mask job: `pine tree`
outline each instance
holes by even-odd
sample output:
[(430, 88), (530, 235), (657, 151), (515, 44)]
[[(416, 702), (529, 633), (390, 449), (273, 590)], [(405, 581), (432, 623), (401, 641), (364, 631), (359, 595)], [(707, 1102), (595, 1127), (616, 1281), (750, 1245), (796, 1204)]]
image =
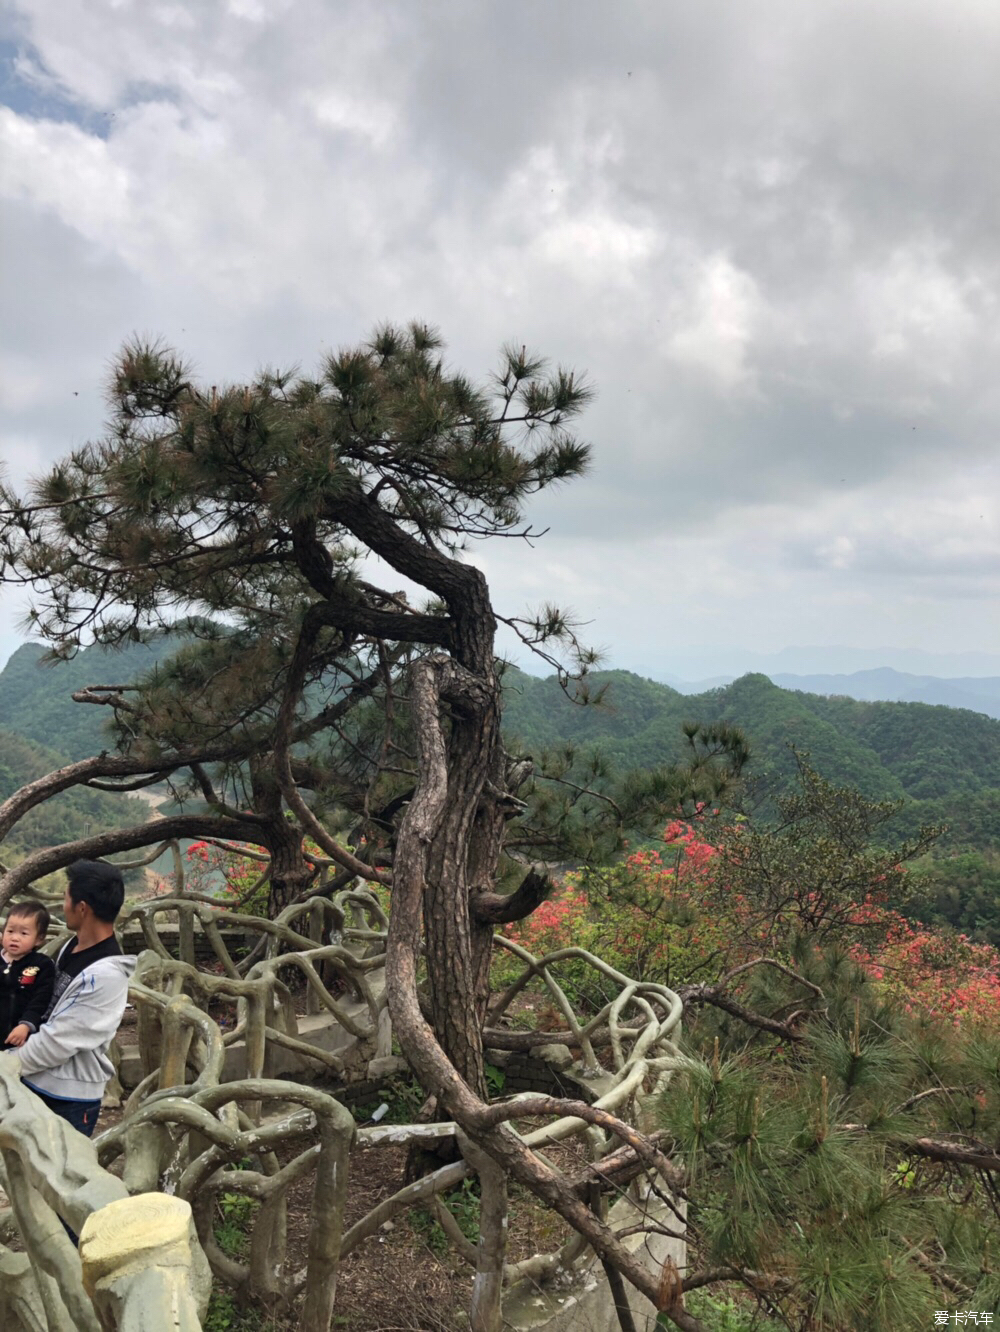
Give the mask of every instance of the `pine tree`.
[[(270, 855), (272, 911), (316, 887), (316, 867), (302, 846), (306, 833), (351, 877), (392, 883), (395, 902), (412, 881), (424, 940), (433, 1031), (468, 1085), (484, 1092), (481, 1032), (494, 927), (534, 911), (549, 890), (548, 876), (531, 862), (559, 852), (606, 853), (630, 822), (703, 789), (717, 792), (746, 752), (732, 728), (692, 732), (691, 765), (626, 782), (620, 801), (608, 797), (609, 776), (561, 755), (546, 784), (530, 756), (505, 753), (500, 734), (501, 692), (494, 642), (497, 619), (483, 573), (463, 552), (481, 538), (529, 539), (522, 508), (533, 493), (586, 472), (590, 450), (570, 429), (592, 392), (583, 378), (510, 345), (484, 388), (446, 367), (438, 333), (418, 325), (379, 328), (367, 343), (329, 356), (315, 377), (268, 369), (246, 385), (199, 386), (183, 360), (160, 344), (126, 345), (111, 376), (109, 434), (58, 463), (24, 498), (4, 490), (0, 548), (5, 576), (32, 589), (31, 629), (64, 657), (91, 641), (113, 647), (165, 632), (184, 633), (184, 645), (139, 685), (96, 685), (75, 697), (110, 710), (114, 750), (66, 770), (49, 788), (20, 793), (0, 811), (0, 837), (29, 804), (66, 784), (128, 787), (168, 778), (181, 803), (156, 829), (160, 836), (211, 836), (260, 845)], [(558, 669), (567, 688), (592, 661), (561, 611), (547, 605), (537, 615), (505, 622)], [(39, 851), (0, 882), (0, 899), (74, 858), (144, 845), (151, 835), (147, 825)]]

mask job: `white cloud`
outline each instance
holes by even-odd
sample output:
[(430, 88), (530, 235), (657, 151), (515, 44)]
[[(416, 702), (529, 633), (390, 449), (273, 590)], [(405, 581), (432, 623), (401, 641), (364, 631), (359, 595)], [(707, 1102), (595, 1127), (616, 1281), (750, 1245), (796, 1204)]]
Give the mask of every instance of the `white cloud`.
[(593, 477), (539, 501), (531, 516), (553, 532), (540, 551), (508, 546), (480, 555), (507, 610), (552, 596), (572, 604), (619, 661), (649, 661), (677, 644), (737, 637), (757, 647), (810, 638), (882, 643), (889, 626), (903, 638), (1000, 649), (1000, 622), (958, 610), (960, 598), (994, 589), (998, 515), (978, 498), (998, 493), (1000, 248), (994, 219), (1000, 164), (969, 146), (993, 141), (1000, 126), (1000, 9), (963, 0), (945, 10), (928, 0), (777, 2), (765, 26), (748, 6), (659, 7), (627, 0), (615, 14), (589, 0), (519, 7), (228, 0), (219, 6), (128, 0), (14, 0), (17, 95), (0, 113), (1, 189), (13, 262), (5, 273), (6, 448), (20, 475), (101, 430), (100, 377), (117, 344), (134, 329), (167, 335), (216, 383), (269, 362), (315, 364), (324, 348), (358, 338), (379, 318), (425, 317), (442, 326), (455, 364), (485, 373), (500, 342), (513, 336), (591, 373), (600, 395), (581, 427), (596, 447)]
[(325, 128), (361, 135), (377, 147), (385, 145), (398, 123), (396, 111), (390, 103), (360, 95), (353, 98), (335, 85), (322, 90), (308, 92), (303, 99), (318, 123)]
[(831, 569), (840, 570), (848, 569), (854, 561), (855, 555), (855, 544), (851, 537), (843, 535), (837, 535), (818, 544), (816, 548), (816, 554), (819, 561)]
[(6, 198), (21, 199), (40, 209), (51, 210), (60, 220), (76, 229), (96, 246), (106, 245), (118, 231), (128, 209), (129, 178), (126, 170), (113, 161), (106, 142), (72, 124), (30, 120), (0, 106), (0, 151), (4, 160), (2, 188)]
[(41, 367), (35, 359), (14, 354), (7, 357), (0, 366), (0, 398), (9, 410), (21, 412), (38, 404), (43, 400), (46, 392), (46, 386)]
[(762, 302), (752, 275), (736, 268), (725, 255), (714, 255), (704, 262), (698, 275), (687, 321), (668, 339), (667, 354), (680, 364), (697, 370), (724, 391), (756, 389), (756, 380), (748, 360), (756, 326), (759, 324)]
[(905, 246), (892, 254), (884, 270), (871, 276), (869, 289), (870, 309), (869, 317), (873, 338), (873, 356), (908, 367), (915, 375), (949, 384), (968, 361), (970, 343), (977, 334), (979, 321), (972, 303), (983, 294), (981, 282), (976, 278), (964, 278), (950, 271), (930, 245)]

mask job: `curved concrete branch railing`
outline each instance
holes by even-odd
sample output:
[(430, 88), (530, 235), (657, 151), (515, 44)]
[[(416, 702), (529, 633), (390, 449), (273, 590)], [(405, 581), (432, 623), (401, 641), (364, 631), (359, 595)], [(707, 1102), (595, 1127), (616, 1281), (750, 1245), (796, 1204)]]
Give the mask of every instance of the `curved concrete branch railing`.
[[(394, 1065), (382, 983), (386, 921), (379, 903), (369, 892), (350, 892), (293, 906), (272, 923), (182, 898), (156, 899), (131, 911), (146, 941), (129, 995), (137, 1011), (139, 1046), (119, 1051), (122, 1071), (132, 1058), (133, 1085), (121, 1122), (90, 1143), (58, 1121), (17, 1080), (13, 1055), (0, 1060), (0, 1145), (15, 1222), (31, 1260), (0, 1247), (0, 1314), (30, 1331), (167, 1326), (134, 1321), (138, 1289), (147, 1302), (175, 1296), (186, 1311), (178, 1328), (195, 1329), (207, 1270), (241, 1297), (288, 1308), (298, 1301), (302, 1332), (328, 1332), (333, 1315), (338, 1263), (394, 1216), (418, 1205), (431, 1211), (481, 1284), (505, 1284), (514, 1322), (529, 1325), (516, 1291), (529, 1281), (535, 1316), (538, 1283), (586, 1268), (589, 1250), (574, 1234), (550, 1252), (507, 1265), (488, 1235), (506, 1225), (506, 1184), (451, 1123), (358, 1126), (336, 1094), (272, 1075), (286, 1069), (325, 1080), (346, 1096), (353, 1078), (371, 1086)], [(566, 1025), (530, 1038), (534, 1057), (571, 1084), (573, 1097), (643, 1127), (645, 1102), (684, 1060), (676, 1045), (682, 1006), (672, 990), (632, 980), (582, 949), (566, 949), (539, 959), (508, 939), (497, 939), (513, 958), (516, 976), (491, 1007), (487, 1030), (500, 1044), (506, 1014), (528, 988), (540, 992)], [(396, 1191), (345, 1230), (343, 1220), (352, 1158), (388, 1147), (457, 1138), (463, 1157)], [(684, 1258), (681, 1212), (633, 1181), (610, 1220), (645, 1244), (664, 1243), (679, 1266)], [(537, 1128), (520, 1127), (524, 1144), (538, 1152), (579, 1135), (593, 1164), (623, 1145), (613, 1134), (568, 1115)], [(213, 1226), (219, 1193), (242, 1195), (258, 1203), (247, 1263), (238, 1262), (219, 1248)], [(482, 1240), (477, 1247), (464, 1238), (441, 1199), (471, 1172), (481, 1179)], [(559, 978), (566, 968), (591, 968), (614, 996), (585, 1022), (578, 1017)], [(288, 1251), (286, 1228), (289, 1190), (309, 1178), (312, 1198), (306, 1254)], [(181, 958), (171, 955), (156, 925), (165, 912), (178, 917)], [(80, 1255), (65, 1236), (60, 1219), (82, 1233)], [(191, 960), (207, 945), (214, 960), (210, 972)], [(235, 957), (227, 941), (242, 932), (247, 958)], [(121, 1157), (121, 1180), (105, 1170)], [(493, 1050), (498, 1064), (512, 1054)]]
[[(210, 1273), (195, 1235), (190, 1204), (157, 1191), (130, 1196), (124, 1183), (99, 1166), (95, 1145), (56, 1116), (20, 1081), (20, 1066), (15, 1054), (0, 1055), (0, 1153), (3, 1163), (3, 1184), (24, 1250), (18, 1253), (0, 1245), (0, 1327), (35, 1332), (92, 1332), (113, 1328), (136, 1332), (140, 1329), (175, 1328), (180, 1332), (196, 1332), (209, 1295)], [(80, 1233), (79, 1248), (70, 1238), (63, 1223)]]

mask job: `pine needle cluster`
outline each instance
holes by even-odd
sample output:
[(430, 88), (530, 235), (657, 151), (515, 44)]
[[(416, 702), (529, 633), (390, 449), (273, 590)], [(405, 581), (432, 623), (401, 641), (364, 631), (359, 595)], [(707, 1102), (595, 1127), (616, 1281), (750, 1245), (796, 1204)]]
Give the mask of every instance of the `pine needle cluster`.
[[(993, 1270), (1000, 1220), (990, 1149), (1000, 1133), (1000, 1042), (993, 1034), (965, 1033), (909, 1014), (865, 985), (861, 974), (836, 952), (814, 951), (808, 978), (822, 983), (826, 1006), (813, 1014), (800, 1040), (768, 1048), (727, 1014), (706, 1010), (693, 1025), (689, 1038), (690, 1060), (662, 1100), (662, 1122), (690, 1177), (688, 1220), (696, 1268), (709, 1269), (756, 1298), (761, 1309), (798, 1332), (864, 1332), (926, 1328), (936, 1308), (996, 1309), (1000, 1284)], [(780, 976), (772, 984), (771, 1011), (780, 1012), (786, 997)]]

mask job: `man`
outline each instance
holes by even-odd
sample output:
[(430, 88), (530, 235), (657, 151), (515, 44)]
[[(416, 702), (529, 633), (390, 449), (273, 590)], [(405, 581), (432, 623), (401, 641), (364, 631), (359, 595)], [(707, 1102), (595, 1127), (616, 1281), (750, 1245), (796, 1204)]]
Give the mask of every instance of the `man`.
[(57, 956), (54, 995), (43, 1024), (18, 1050), (22, 1079), (55, 1113), (89, 1137), (93, 1135), (107, 1082), (114, 1071), (107, 1051), (117, 1031), (127, 1002), (128, 982), (137, 961), (124, 955), (114, 933), (114, 923), (124, 902), (124, 882), (119, 868), (104, 862), (77, 861), (67, 869), (68, 883), (63, 906), (66, 924), (77, 936), (63, 947)]

